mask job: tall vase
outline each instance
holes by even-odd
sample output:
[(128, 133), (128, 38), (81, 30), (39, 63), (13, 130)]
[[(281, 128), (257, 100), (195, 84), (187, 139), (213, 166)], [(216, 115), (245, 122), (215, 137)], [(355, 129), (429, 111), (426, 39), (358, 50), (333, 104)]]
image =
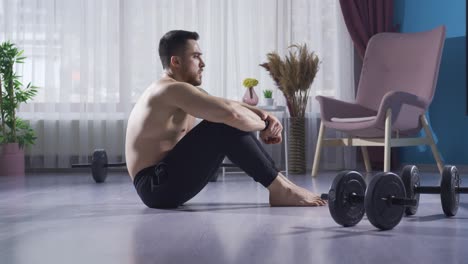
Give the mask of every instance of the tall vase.
[(25, 172), (25, 168), (24, 151), (23, 149), (19, 147), (18, 143), (8, 143), (0, 145), (0, 176), (24, 176)]
[(305, 174), (306, 170), (305, 155), (305, 117), (290, 117), (289, 120), (288, 147), (288, 165), (289, 173), (294, 174)]
[(259, 100), (257, 95), (253, 87), (248, 87), (250, 88), (247, 88), (242, 100), (245, 103), (250, 105), (255, 106), (258, 104), (258, 100)]

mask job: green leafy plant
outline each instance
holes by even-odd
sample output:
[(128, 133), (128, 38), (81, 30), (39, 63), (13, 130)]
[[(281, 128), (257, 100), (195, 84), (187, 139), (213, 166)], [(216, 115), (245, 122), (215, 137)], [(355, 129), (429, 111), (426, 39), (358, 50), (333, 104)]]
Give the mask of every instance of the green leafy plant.
[(1, 120), (0, 135), (0, 144), (13, 143), (18, 143), (20, 147), (22, 147), (34, 144), (35, 138), (36, 140), (35, 134), (30, 125), (16, 115), (16, 111), (21, 103), (25, 103), (33, 98), (37, 93), (37, 88), (29, 83), (25, 88), (20, 79), (21, 76), (18, 76), (14, 70), (15, 64), (22, 64), (26, 58), (23, 55), (24, 50), (20, 50), (12, 43), (7, 41), (0, 44), (0, 116)]
[(273, 91), (268, 89), (267, 89), (263, 91), (264, 98), (271, 99), (272, 97)]

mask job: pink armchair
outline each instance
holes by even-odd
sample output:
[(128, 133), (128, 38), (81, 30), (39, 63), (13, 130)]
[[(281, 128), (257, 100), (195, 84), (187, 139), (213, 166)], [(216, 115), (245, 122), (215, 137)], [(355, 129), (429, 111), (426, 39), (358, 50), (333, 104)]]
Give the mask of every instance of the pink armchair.
[[(369, 41), (364, 58), (356, 99), (354, 103), (345, 102), (331, 98), (320, 96), (315, 97), (320, 102), (321, 121), (312, 171), (312, 177), (317, 175), (321, 151), (324, 146), (361, 146), (365, 165), (367, 173), (372, 171), (366, 146), (384, 146), (384, 171), (390, 171), (390, 147), (414, 146), (423, 144), (431, 146), (432, 151), (438, 167), (441, 173), (443, 165), (426, 118), (425, 113), (434, 97), (443, 46), (445, 39), (445, 26), (440, 26), (430, 31), (415, 33), (380, 33), (373, 36)], [(344, 132), (350, 136), (346, 138), (334, 139), (324, 139), (324, 131), (330, 128)], [(426, 131), (426, 137), (415, 137), (422, 128)]]

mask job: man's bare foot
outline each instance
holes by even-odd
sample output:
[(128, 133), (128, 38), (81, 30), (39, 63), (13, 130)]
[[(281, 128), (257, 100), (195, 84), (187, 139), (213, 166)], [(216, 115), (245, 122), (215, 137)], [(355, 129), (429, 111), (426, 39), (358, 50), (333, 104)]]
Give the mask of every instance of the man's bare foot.
[(326, 201), (322, 200), (319, 195), (313, 193), (303, 188), (296, 185), (287, 179), (281, 174), (278, 174), (274, 181), (267, 187), (270, 192), (269, 201), (271, 206), (321, 206), (326, 204)]

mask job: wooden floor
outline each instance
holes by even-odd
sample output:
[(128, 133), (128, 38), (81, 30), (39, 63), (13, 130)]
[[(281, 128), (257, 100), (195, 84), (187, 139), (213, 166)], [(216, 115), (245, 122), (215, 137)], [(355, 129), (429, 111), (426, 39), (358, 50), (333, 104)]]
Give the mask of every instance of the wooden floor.
[[(422, 195), (418, 213), (414, 217), (406, 218), (393, 230), (383, 232), (375, 229), (365, 218), (356, 227), (346, 228), (338, 226), (331, 218), (327, 207), (313, 208), (269, 208), (267, 190), (244, 174), (228, 174), (225, 178), (210, 184), (186, 205), (176, 210), (147, 209), (139, 199), (129, 178), (123, 173), (113, 172), (104, 184), (95, 184), (87, 173), (34, 174), (23, 177), (0, 177), (0, 264), (13, 264), (130, 263), (246, 263), (439, 263), (467, 263), (468, 249), (468, 197), (461, 196), (460, 210), (455, 218), (445, 218), (442, 212), (439, 195)], [(312, 180), (308, 174), (289, 177), (298, 184), (316, 192), (327, 192), (336, 172), (323, 172), (316, 178)], [(423, 173), (422, 183), (436, 185), (440, 179), (436, 173)]]

